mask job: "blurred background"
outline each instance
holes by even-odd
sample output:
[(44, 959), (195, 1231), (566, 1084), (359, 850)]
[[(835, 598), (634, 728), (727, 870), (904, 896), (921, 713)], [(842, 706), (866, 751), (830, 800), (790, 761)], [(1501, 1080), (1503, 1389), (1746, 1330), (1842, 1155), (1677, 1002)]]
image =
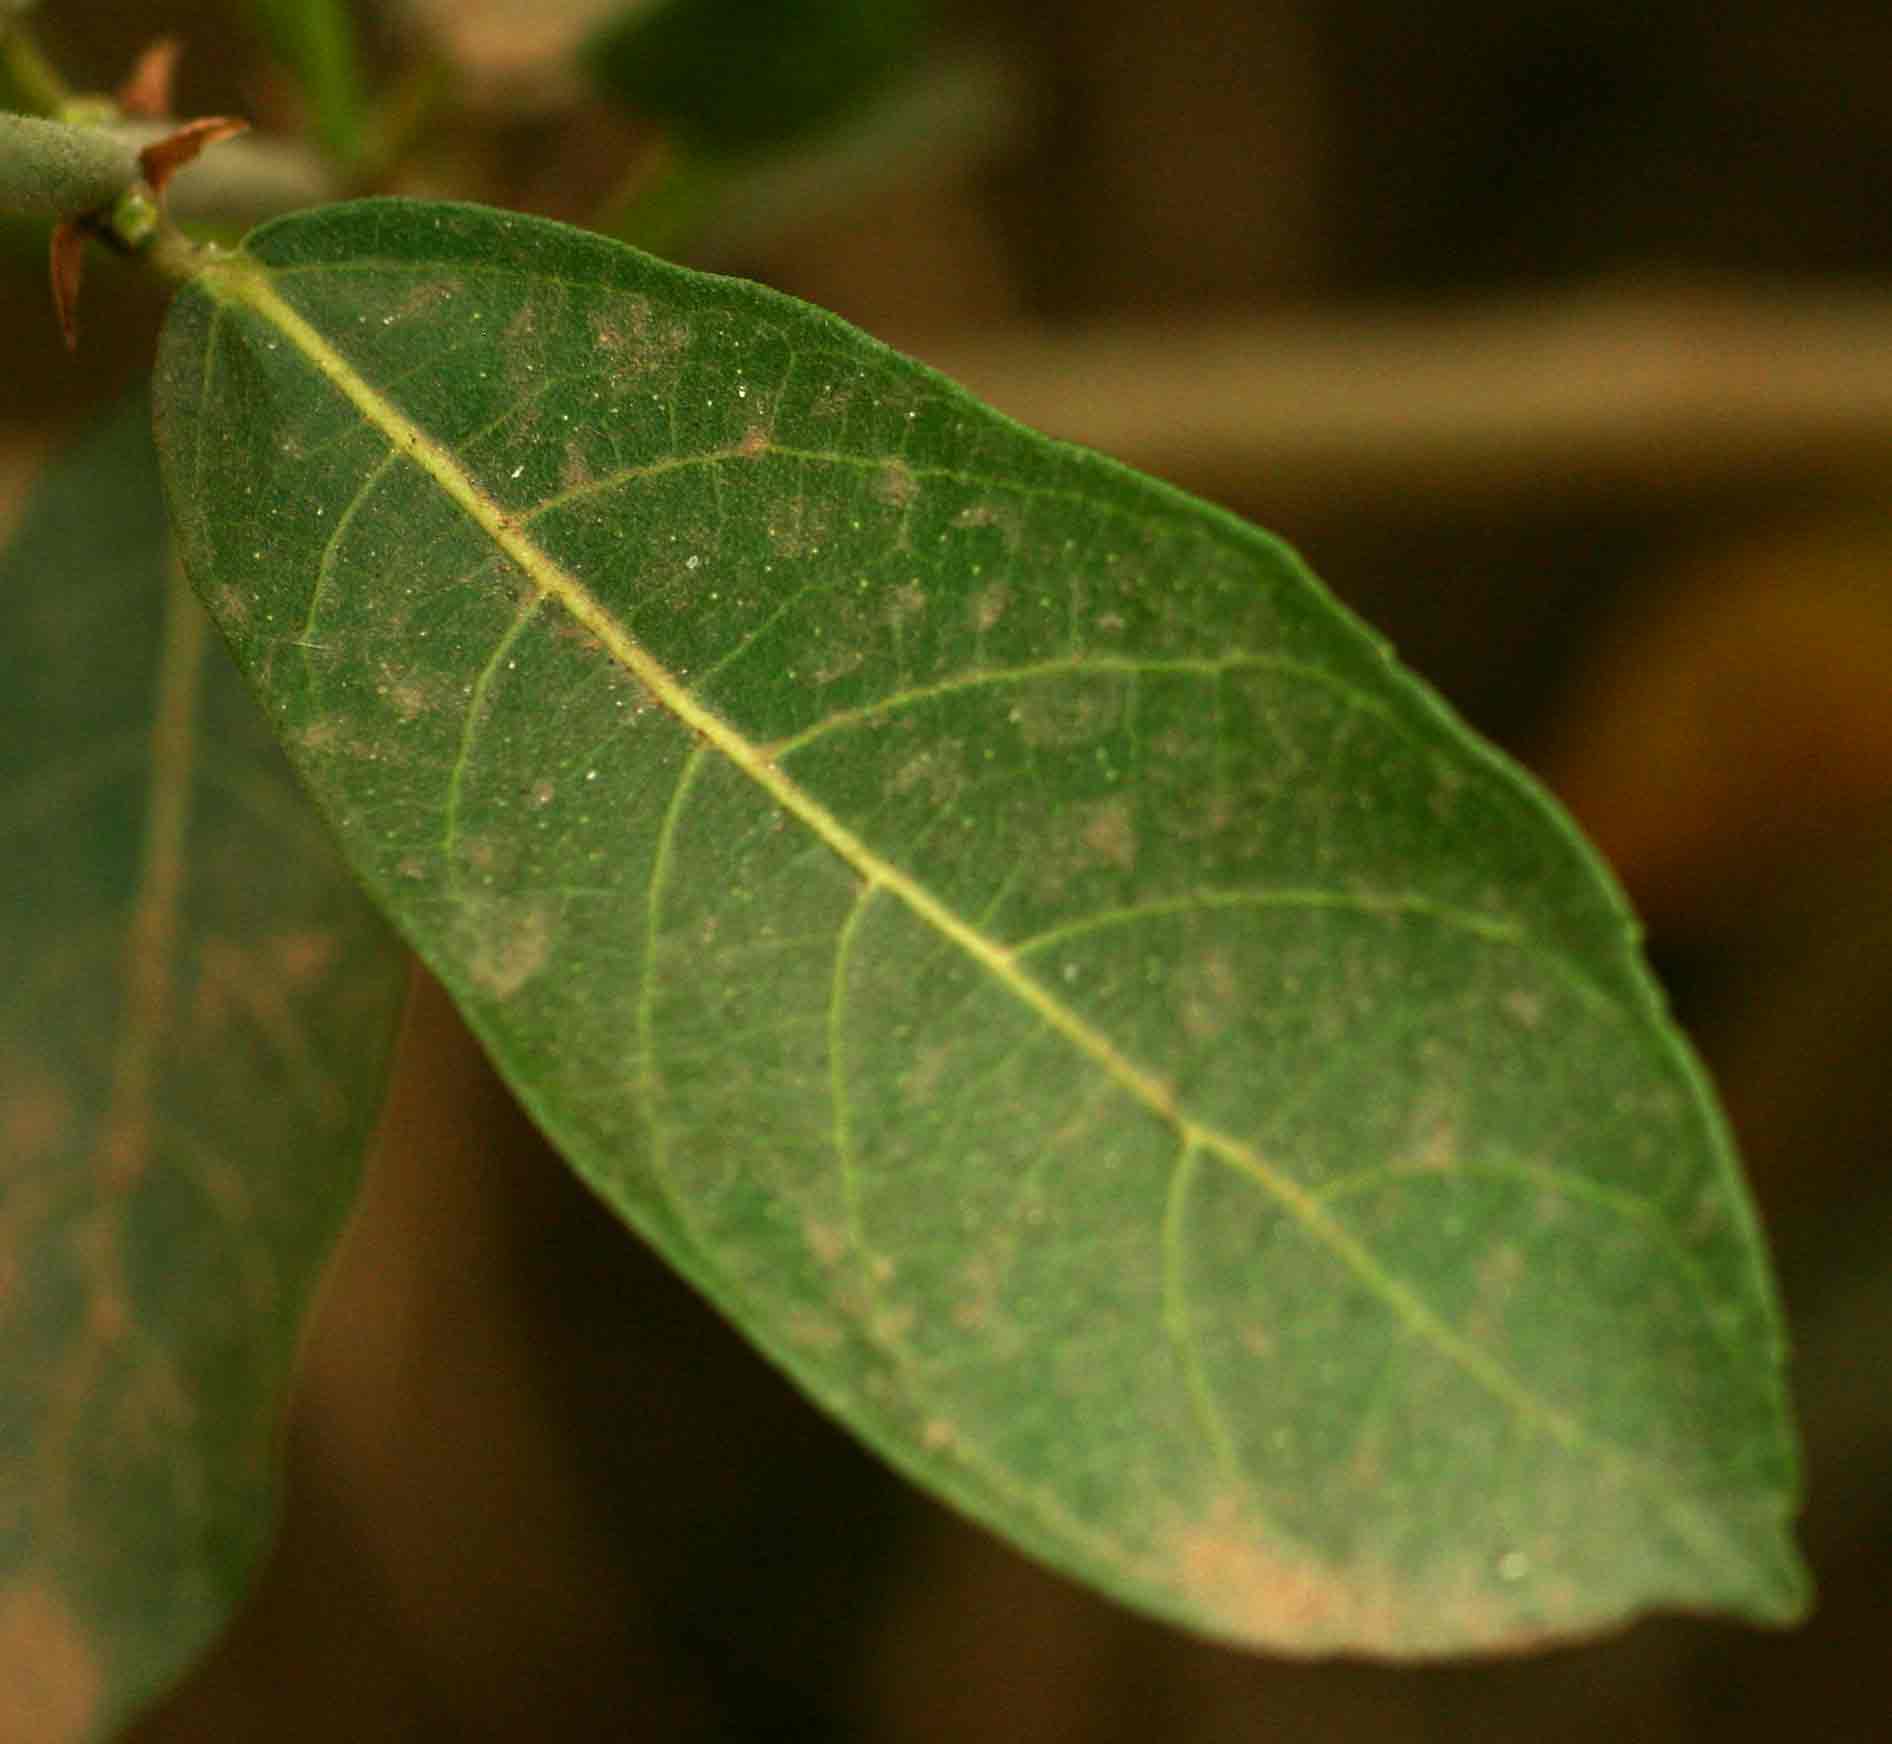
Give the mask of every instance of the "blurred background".
[[(1034, 425), (1098, 446), (1280, 531), (1477, 726), (1542, 774), (1610, 856), (1648, 925), (1652, 954), (1731, 1108), (1780, 1267), (1795, 1341), (1820, 1609), (1791, 1635), (1671, 1618), (1535, 1658), (1410, 1669), (1283, 1662), (1214, 1648), (1130, 1616), (1025, 1562), (908, 1489), (814, 1412), (569, 1180), (500, 1091), (432, 988), (419, 988), (367, 1192), (325, 1293), (288, 1430), (289, 1502), (279, 1549), (229, 1639), (136, 1739), (1069, 1741), (1586, 1739), (1883, 1739), (1892, 1697), (1892, 469), (1892, 11), (1879, 0), (1568, 0), (1248, 0), (939, 1), (885, 92), (815, 137), (696, 174), (669, 131), (605, 102), (572, 73), (573, 34), (620, 8), (597, 0), (412, 0), (356, 10), (376, 78), (412, 76), (429, 126), (373, 185), (476, 197), (621, 229), (824, 303)], [(0, 257), (10, 385), (0, 409), (0, 524), (44, 458), (148, 369), (160, 300), (94, 250), (77, 360), (60, 350), (44, 290), (43, 233), (13, 227)], [(183, 40), (177, 107), (296, 132), (298, 100), (252, 5), (62, 3), (36, 18), (41, 43), (73, 84), (110, 89), (158, 31)]]

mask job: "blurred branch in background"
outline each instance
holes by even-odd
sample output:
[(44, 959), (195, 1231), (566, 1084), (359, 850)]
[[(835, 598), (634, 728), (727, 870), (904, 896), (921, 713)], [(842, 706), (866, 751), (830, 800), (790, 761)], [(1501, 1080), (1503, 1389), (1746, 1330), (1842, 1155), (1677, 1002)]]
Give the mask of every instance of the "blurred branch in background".
[(1819, 477), (1829, 484), (1881, 479), (1892, 464), (1892, 295), (1880, 290), (1718, 285), (1621, 287), (1454, 309), (1095, 326), (1065, 333), (1025, 331), (937, 338), (928, 360), (1016, 417), (1202, 491), (1259, 493), (1272, 504), (1420, 495), (1446, 508), (1515, 515), (1625, 492), (1643, 500), (1754, 478)]

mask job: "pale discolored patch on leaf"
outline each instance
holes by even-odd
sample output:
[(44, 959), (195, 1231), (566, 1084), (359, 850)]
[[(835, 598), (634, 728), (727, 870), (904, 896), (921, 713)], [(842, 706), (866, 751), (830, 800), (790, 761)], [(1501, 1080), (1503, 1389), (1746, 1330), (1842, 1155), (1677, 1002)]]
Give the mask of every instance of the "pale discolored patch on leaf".
[(106, 1676), (87, 1634), (51, 1586), (28, 1581), (0, 1585), (0, 1744), (75, 1744), (94, 1735), (105, 1706)]
[(510, 999), (550, 961), (554, 946), (554, 923), (548, 905), (538, 900), (513, 901), (481, 897), (463, 899), (462, 929), (466, 938), (469, 973), (481, 991), (495, 999)]

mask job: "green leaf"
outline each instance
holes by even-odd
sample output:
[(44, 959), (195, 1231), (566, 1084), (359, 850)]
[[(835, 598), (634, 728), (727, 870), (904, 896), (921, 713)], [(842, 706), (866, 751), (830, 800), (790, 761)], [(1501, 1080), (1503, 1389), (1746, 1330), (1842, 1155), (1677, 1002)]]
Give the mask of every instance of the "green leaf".
[(221, 1626), (245, 1589), (271, 1526), (277, 1417), (309, 1292), (349, 1203), (388, 1055), (407, 959), (345, 871), (198, 604), (168, 565), (164, 510), (145, 408), (140, 403), (53, 469), (0, 563), (0, 806), (0, 1499), (0, 1735), (53, 1744), (110, 1730), (170, 1681)]
[(343, 164), (352, 163), (359, 154), (362, 142), (364, 102), (356, 55), (354, 25), (346, 0), (250, 0), (250, 7), (275, 55), (296, 75), (308, 105), (311, 124), (325, 149)]
[(667, 126), (687, 145), (713, 155), (740, 155), (789, 145), (829, 126), (879, 91), (911, 61), (928, 14), (926, 0), (646, 0), (604, 27), (585, 44), (580, 58), (602, 89), (640, 114)]
[(1719, 1115), (1640, 962), (1621, 897), (1545, 795), (1453, 719), (1271, 539), (1200, 502), (1014, 425), (822, 312), (550, 224), (466, 207), (369, 202), (279, 221), (207, 265), (175, 302), (161, 350), (160, 447), (189, 565), (364, 879), (447, 985), (528, 1108), (582, 1175), (827, 1407), (913, 1476), (1056, 1565), (1162, 1616), (1241, 1642), (1404, 1655), (1507, 1646), (1596, 1628), (1649, 1605), (1714, 1606), (1777, 1622), (1803, 1607), (1780, 1329), (1760, 1244)]

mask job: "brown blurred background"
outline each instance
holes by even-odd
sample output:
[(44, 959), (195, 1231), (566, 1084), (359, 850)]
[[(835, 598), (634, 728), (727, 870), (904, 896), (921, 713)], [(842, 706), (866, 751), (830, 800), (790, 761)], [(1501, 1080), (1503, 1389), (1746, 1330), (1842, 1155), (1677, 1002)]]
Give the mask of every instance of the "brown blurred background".
[[(1031, 9), (967, 0), (947, 13), (903, 142), (759, 182), (698, 237), (694, 257), (769, 279), (931, 359), (1025, 420), (1106, 447), (1281, 531), (1481, 728), (1544, 773), (1611, 856), (1650, 926), (1652, 952), (1731, 1105), (1780, 1263), (1797, 1346), (1821, 1609), (1792, 1635), (1672, 1618), (1539, 1658), (1412, 1670), (1278, 1662), (1204, 1646), (1075, 1591), (914, 1494), (813, 1412), (564, 1176), (423, 987), (365, 1201), (331, 1280), (288, 1431), (289, 1505), (280, 1548), (228, 1642), (136, 1735), (139, 1740), (430, 1740), (1264, 1741), (1880, 1739), (1892, 1720), (1892, 683), (1892, 11), (1879, 0), (1570, 3), (1054, 0)], [(561, 5), (416, 1), (361, 11), (391, 65), (420, 16), (461, 63), (467, 114), (404, 183), (584, 218), (649, 141), (560, 86)], [(0, 416), (0, 501), (10, 507), (37, 460), (148, 365), (158, 304), (132, 275), (94, 261), (79, 360), (58, 351), (38, 261), (11, 235), (0, 289), (13, 385)], [(235, 6), (69, 3), (43, 9), (42, 39), (75, 83), (110, 86), (154, 31), (185, 38), (180, 108), (292, 124), (291, 100)]]

